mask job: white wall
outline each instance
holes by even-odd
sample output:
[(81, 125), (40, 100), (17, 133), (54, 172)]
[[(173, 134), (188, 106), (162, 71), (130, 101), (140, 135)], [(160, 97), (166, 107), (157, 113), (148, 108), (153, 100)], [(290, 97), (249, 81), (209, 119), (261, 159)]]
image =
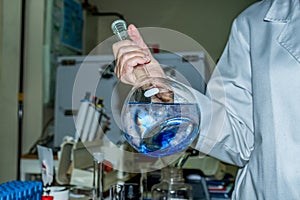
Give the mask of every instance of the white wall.
[(3, 34), (2, 35), (3, 26), (2, 28), (3, 24), (3, 17), (4, 19), (3, 12), (3, 3), (4, 2), (0, 1), (0, 62), (2, 59), (2, 45), (3, 47), (2, 42), (2, 36)]
[[(0, 183), (6, 181), (17, 179), (17, 172), (18, 168), (17, 164), (18, 156), (17, 152), (18, 138), (18, 118), (17, 118), (19, 79), (20, 53), (21, 1), (19, 0), (1, 0), (0, 14), (2, 15), (0, 18), (0, 42), (1, 40), (0, 51), (1, 54), (0, 59), (0, 97), (1, 101), (0, 108), (1, 112), (0, 121), (0, 150)], [(40, 0), (26, 0), (26, 23), (25, 44), (26, 48), (25, 52), (24, 81), (23, 87), (24, 93), (24, 114), (22, 131), (23, 138), (21, 150), (25, 154), (41, 134), (42, 130), (43, 114), (43, 76), (43, 40), (44, 8), (44, 1)]]
[(21, 0), (1, 0), (0, 5), (0, 71), (0, 113), (1, 111), (0, 120), (0, 183), (6, 181), (12, 180), (16, 178), (17, 170), (17, 151), (18, 121), (17, 115), (18, 99), (19, 75), (19, 65), (20, 59), (19, 55), (20, 49), (20, 6)]
[(42, 133), (43, 115), (43, 73), (44, 69), (43, 62), (44, 18), (44, 14), (45, 0), (26, 0), (26, 17), (25, 40), (25, 59), (24, 82), (23, 86), (24, 88), (24, 114), (23, 131), (24, 135), (22, 143), (22, 152), (27, 153), (30, 148), (39, 137)]
[[(190, 0), (186, 1), (180, 0), (167, 0), (161, 1), (155, 0), (151, 1), (131, 0), (103, 0), (99, 1), (95, 0), (93, 2), (97, 5), (100, 12), (107, 12), (112, 11), (121, 13), (129, 23), (133, 23), (138, 27), (159, 27), (166, 28), (178, 31), (192, 38), (202, 45), (209, 53), (215, 61), (220, 57), (229, 33), (232, 21), (240, 12), (256, 0)], [(117, 17), (99, 17), (99, 28), (98, 32), (99, 36), (99, 42), (112, 35), (110, 28), (110, 22)], [(187, 48), (183, 46), (182, 48)]]

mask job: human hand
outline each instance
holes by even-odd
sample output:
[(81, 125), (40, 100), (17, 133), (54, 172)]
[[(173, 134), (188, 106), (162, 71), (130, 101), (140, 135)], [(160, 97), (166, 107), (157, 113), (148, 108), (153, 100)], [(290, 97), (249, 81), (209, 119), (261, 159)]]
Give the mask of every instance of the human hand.
[(128, 33), (131, 39), (132, 40), (124, 40), (117, 42), (113, 44), (113, 50), (114, 56), (116, 60), (115, 73), (120, 80), (125, 83), (129, 84), (134, 85), (141, 75), (137, 75), (134, 71), (142, 71), (140, 70), (136, 70), (144, 66), (148, 74), (144, 74), (153, 77), (165, 77), (165, 75), (157, 60), (153, 57), (149, 49), (145, 43), (138, 30), (134, 25), (128, 25)]

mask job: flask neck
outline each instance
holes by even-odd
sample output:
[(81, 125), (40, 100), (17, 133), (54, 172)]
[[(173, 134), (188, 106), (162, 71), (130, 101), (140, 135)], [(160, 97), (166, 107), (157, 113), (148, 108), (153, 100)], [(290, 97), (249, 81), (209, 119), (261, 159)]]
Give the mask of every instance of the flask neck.
[(130, 40), (130, 38), (126, 29), (124, 30), (122, 30), (117, 33), (118, 39), (121, 40)]

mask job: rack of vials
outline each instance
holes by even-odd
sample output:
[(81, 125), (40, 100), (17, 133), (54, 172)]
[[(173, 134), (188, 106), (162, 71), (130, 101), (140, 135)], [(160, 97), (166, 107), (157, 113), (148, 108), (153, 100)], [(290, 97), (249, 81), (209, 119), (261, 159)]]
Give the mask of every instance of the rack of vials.
[(0, 200), (40, 200), (42, 196), (43, 191), (43, 187), (42, 182), (36, 181), (13, 181), (9, 182), (3, 183), (0, 186)]

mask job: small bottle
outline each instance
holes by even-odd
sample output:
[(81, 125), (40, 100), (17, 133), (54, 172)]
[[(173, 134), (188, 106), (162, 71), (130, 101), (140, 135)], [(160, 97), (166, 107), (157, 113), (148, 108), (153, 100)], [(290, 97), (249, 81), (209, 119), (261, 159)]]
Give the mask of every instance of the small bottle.
[(151, 190), (152, 200), (192, 200), (192, 186), (188, 184), (185, 183), (182, 172), (182, 169), (173, 167), (166, 167), (161, 170), (161, 182), (152, 186)]

